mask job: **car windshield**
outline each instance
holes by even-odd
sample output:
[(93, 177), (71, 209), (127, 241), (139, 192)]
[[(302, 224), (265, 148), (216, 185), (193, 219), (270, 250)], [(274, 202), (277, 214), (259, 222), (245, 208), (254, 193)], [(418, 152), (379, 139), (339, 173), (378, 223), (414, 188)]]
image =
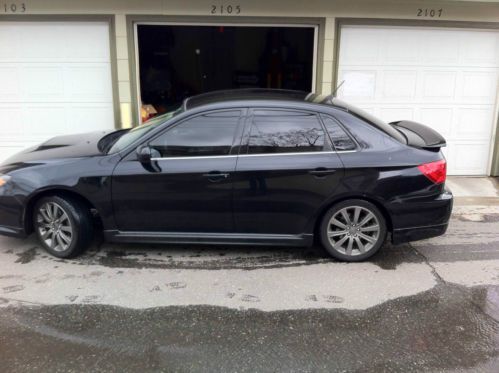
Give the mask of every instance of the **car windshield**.
[(112, 154), (120, 151), (124, 149), (160, 125), (182, 112), (182, 108), (178, 108), (180, 109), (163, 114), (152, 119), (148, 121), (144, 124), (134, 128), (119, 138), (112, 146), (109, 150), (107, 154)]

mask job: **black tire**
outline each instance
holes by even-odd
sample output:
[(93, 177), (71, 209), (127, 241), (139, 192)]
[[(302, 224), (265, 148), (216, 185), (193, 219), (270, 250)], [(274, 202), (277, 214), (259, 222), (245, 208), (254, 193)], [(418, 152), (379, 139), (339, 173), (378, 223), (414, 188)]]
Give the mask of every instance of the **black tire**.
[[(375, 205), (364, 200), (356, 199), (351, 199), (337, 203), (328, 210), (321, 221), (320, 230), (320, 237), (322, 245), (331, 256), (341, 261), (356, 262), (365, 260), (377, 253), (385, 241), (387, 233), (386, 222), (384, 216)], [(361, 228), (360, 223), (369, 218)], [(349, 218), (349, 221), (343, 216), (345, 212)], [(335, 216), (335, 223), (330, 221)], [(380, 227), (376, 232), (376, 226)], [(367, 213), (372, 213), (372, 217)], [(355, 214), (358, 214), (355, 220)]]
[[(91, 243), (93, 239), (94, 229), (92, 216), (89, 208), (79, 201), (73, 198), (54, 196), (49, 196), (41, 198), (35, 205), (33, 212), (33, 226), (40, 243), (47, 252), (59, 258), (70, 258), (75, 257), (84, 251)], [(50, 218), (48, 215), (47, 207), (50, 211)], [(72, 231), (69, 235), (68, 226)], [(56, 216), (52, 220), (52, 216)]]

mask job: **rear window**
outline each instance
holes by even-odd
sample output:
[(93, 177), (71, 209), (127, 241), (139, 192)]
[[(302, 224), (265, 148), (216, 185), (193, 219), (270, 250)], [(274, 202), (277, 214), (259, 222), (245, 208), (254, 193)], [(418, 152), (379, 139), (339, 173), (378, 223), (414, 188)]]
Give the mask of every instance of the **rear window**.
[(377, 128), (398, 141), (406, 145), (406, 139), (404, 135), (394, 128), (389, 124), (385, 122), (365, 111), (359, 108), (334, 98), (332, 103), (336, 106), (344, 108), (348, 110), (348, 112), (352, 114)]

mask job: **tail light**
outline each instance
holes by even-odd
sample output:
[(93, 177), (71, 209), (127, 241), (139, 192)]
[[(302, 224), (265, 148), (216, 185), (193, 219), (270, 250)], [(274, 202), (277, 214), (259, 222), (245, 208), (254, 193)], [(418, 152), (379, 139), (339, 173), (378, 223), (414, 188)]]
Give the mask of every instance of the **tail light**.
[(437, 161), (423, 164), (418, 166), (418, 169), (430, 180), (436, 184), (440, 184), (445, 182), (446, 178), (446, 162), (444, 159)]

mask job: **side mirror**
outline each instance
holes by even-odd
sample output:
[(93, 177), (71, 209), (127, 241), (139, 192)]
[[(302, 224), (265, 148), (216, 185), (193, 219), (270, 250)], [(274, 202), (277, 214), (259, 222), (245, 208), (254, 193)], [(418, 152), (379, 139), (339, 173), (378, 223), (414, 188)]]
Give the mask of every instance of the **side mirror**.
[(136, 151), (138, 161), (143, 164), (147, 164), (151, 163), (152, 154), (150, 146), (144, 145), (143, 146), (139, 146)]

